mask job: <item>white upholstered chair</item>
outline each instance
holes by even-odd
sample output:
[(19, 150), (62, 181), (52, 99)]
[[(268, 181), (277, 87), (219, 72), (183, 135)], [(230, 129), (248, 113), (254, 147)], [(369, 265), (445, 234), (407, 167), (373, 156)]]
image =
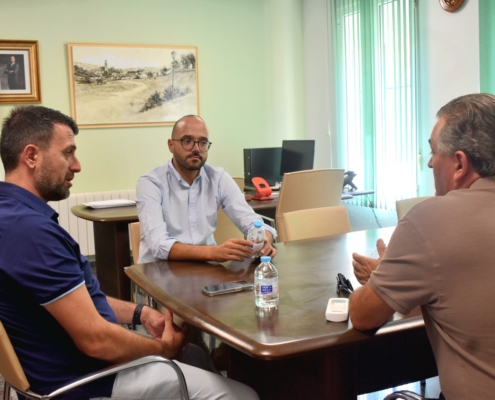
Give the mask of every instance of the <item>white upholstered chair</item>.
[(222, 244), (227, 240), (236, 238), (240, 239), (244, 239), (244, 235), (235, 225), (223, 211), (221, 207), (217, 210), (217, 228), (214, 233), (214, 237), (217, 244)]
[(284, 174), (276, 211), (276, 225), (278, 236), (278, 241), (283, 242), (287, 240), (287, 235), (285, 229), (284, 214), (290, 212), (308, 209), (325, 207), (340, 206), (343, 183), (344, 169), (315, 169)]
[(132, 250), (132, 255), (134, 264), (138, 264), (139, 255), (140, 241), (141, 232), (140, 227), (140, 222), (129, 223), (130, 235), (130, 239)]
[(414, 198), (399, 200), (396, 201), (396, 208), (398, 220), (402, 219), (413, 206), (420, 202), (430, 198), (434, 196), (421, 196), (423, 197), (418, 197)]
[[(226, 240), (235, 238), (244, 239), (244, 235), (227, 216), (220, 207), (217, 212), (217, 228), (214, 233), (214, 237), (217, 244), (224, 243)], [(232, 177), (243, 193), (244, 191), (244, 177)]]
[(343, 206), (336, 206), (330, 207), (316, 208), (285, 213), (284, 216), (285, 228), (287, 236), (287, 241), (291, 241), (304, 239), (315, 238), (339, 234), (351, 232), (351, 227), (346, 208)]
[(244, 177), (234, 177), (236, 176), (232, 177), (239, 187), (242, 193), (243, 191), (244, 193), (245, 184)]

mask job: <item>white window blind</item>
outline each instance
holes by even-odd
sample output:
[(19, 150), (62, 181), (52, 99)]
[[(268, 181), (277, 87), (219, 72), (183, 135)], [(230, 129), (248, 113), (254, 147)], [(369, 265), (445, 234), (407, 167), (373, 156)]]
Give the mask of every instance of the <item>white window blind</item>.
[(389, 210), (395, 209), (395, 201), (402, 198), (415, 197), (417, 192), (416, 51), (416, 20), (414, 0), (335, 0), (330, 2), (334, 9), (334, 59), (336, 64), (337, 110), (339, 145), (339, 158), (346, 169), (358, 173), (354, 181), (360, 189), (374, 189), (376, 207)]

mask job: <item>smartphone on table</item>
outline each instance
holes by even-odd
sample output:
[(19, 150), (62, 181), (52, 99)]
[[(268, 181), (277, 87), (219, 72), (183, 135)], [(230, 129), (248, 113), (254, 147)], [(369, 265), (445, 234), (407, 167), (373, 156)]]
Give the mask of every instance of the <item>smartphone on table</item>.
[(253, 283), (243, 280), (239, 281), (227, 282), (210, 285), (204, 286), (201, 291), (208, 296), (212, 296), (243, 291), (253, 290), (254, 286)]

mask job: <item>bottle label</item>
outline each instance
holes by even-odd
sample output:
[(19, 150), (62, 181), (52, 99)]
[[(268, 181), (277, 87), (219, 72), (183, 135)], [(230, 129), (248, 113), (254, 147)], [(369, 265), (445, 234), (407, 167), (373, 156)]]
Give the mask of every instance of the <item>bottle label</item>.
[(261, 294), (269, 294), (273, 292), (273, 286), (271, 285), (265, 285), (267, 286), (262, 285), (261, 288)]
[(261, 284), (257, 285), (256, 290), (256, 292), (262, 295), (273, 295), (278, 294), (278, 284), (277, 284), (271, 283), (273, 284)]

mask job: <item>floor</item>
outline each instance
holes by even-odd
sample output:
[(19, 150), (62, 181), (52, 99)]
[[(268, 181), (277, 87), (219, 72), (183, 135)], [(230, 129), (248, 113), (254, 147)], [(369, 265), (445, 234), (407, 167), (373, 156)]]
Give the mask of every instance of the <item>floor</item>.
[[(0, 393), (2, 396), (3, 399), (4, 382), (4, 380), (2, 376), (0, 374)], [(12, 389), (11, 393), (10, 400), (16, 400), (18, 399), (16, 394)]]
[[(383, 211), (352, 204), (348, 201), (341, 202), (346, 206), (353, 231), (373, 229), (384, 227), (397, 226), (397, 217), (395, 211)], [(420, 382), (416, 382), (410, 384), (377, 392), (367, 394), (358, 396), (358, 400), (381, 400), (387, 395), (398, 390), (410, 390), (417, 393), (421, 392)], [(433, 398), (438, 398), (440, 391), (438, 377), (427, 380), (425, 393), (426, 397)], [(4, 381), (0, 375), (0, 393), (3, 393), (3, 387)], [(12, 400), (17, 400), (15, 393), (11, 397)]]
[(342, 201), (342, 204), (347, 208), (352, 230), (355, 231), (365, 230), (396, 226), (398, 221), (397, 216), (395, 211), (384, 211), (362, 206), (355, 205), (347, 201)]

